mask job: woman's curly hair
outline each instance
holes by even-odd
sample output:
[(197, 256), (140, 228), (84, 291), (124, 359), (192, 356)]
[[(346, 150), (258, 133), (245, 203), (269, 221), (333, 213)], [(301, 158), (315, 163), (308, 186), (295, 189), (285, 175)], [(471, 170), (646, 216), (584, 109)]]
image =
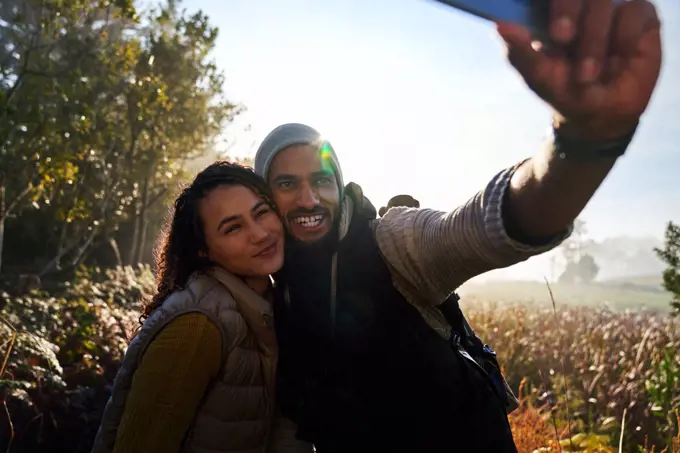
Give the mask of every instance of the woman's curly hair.
[(201, 220), (198, 211), (199, 201), (215, 188), (224, 185), (243, 185), (250, 189), (276, 211), (270, 190), (265, 181), (249, 167), (225, 161), (217, 161), (207, 167), (197, 175), (191, 184), (182, 190), (166, 220), (155, 251), (156, 278), (157, 288), (155, 295), (143, 303), (143, 308), (140, 320), (141, 325), (158, 308), (159, 308), (171, 293), (183, 289), (193, 272), (207, 270), (212, 264), (205, 256), (207, 249)]

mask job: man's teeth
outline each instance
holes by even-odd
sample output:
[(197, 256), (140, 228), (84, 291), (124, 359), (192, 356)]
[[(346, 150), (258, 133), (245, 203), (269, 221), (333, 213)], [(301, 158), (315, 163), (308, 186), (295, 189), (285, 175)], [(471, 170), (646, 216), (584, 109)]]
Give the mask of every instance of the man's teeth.
[(324, 214), (319, 214), (311, 216), (304, 216), (296, 217), (294, 220), (295, 223), (304, 227), (312, 228), (320, 225), (324, 218)]

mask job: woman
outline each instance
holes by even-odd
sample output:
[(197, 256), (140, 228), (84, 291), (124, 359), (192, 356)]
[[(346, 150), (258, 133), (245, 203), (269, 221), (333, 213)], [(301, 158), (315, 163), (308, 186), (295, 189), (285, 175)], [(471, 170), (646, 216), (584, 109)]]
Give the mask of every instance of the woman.
[(93, 453), (182, 452), (229, 452), (312, 451), (311, 445), (295, 441), (291, 425), (275, 417), (274, 379), (277, 362), (277, 346), (272, 324), (272, 307), (267, 298), (270, 287), (269, 275), (279, 270), (283, 263), (284, 237), (283, 227), (265, 183), (248, 168), (225, 162), (216, 162), (201, 172), (176, 200), (173, 214), (162, 236), (157, 261), (157, 293), (144, 308), (141, 329), (130, 345), (118, 375), (95, 442)]

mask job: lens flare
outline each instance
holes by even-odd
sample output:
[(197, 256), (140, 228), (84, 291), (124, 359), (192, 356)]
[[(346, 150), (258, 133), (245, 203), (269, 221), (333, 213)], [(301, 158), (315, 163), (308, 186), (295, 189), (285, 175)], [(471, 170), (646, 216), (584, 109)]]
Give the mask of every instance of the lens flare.
[(323, 141), (320, 147), (320, 155), (322, 162), (322, 167), (324, 171), (333, 172), (333, 168), (332, 157), (333, 149), (328, 141)]

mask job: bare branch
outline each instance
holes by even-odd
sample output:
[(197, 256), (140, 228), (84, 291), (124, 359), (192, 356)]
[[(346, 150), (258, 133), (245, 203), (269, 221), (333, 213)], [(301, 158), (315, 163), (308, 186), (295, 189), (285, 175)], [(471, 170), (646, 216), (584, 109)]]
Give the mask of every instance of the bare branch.
[(147, 205), (147, 207), (151, 207), (152, 206), (157, 202), (166, 194), (168, 190), (167, 186), (164, 186), (150, 199)]
[(2, 213), (4, 217), (8, 217), (25, 197), (30, 193), (33, 188), (33, 185), (29, 183), (15, 198), (9, 205), (6, 209), (4, 213)]

